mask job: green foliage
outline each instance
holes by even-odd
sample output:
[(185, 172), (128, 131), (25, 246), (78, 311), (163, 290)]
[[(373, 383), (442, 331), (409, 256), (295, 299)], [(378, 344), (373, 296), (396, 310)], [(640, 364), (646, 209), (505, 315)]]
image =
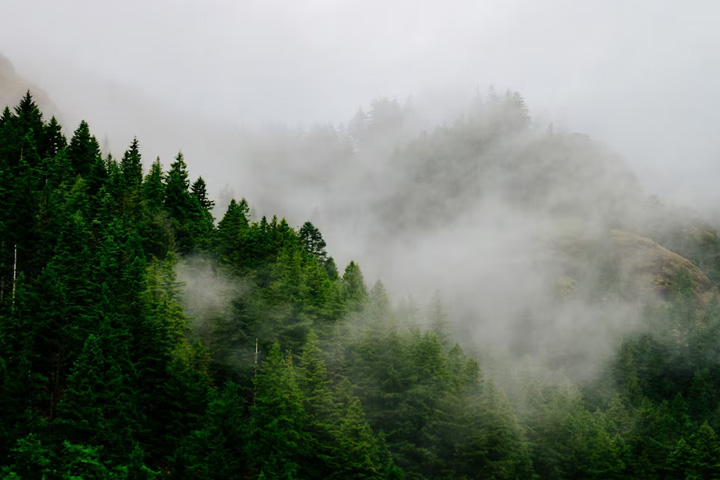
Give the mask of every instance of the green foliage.
[(197, 200), (201, 207), (202, 208), (208, 210), (212, 210), (215, 204), (208, 196), (207, 187), (205, 182), (203, 178), (199, 177), (193, 184), (191, 190), (193, 195)]
[(200, 429), (194, 430), (184, 438), (174, 456), (175, 478), (188, 479), (213, 479), (222, 480), (230, 478), (243, 478), (248, 471), (252, 462), (248, 449), (248, 436), (249, 432), (244, 404), (236, 385), (228, 382), (220, 392), (211, 391), (211, 398)]
[[(522, 381), (490, 360), (488, 365), (452, 342), (451, 320), (437, 294), (423, 314), (409, 301), (394, 308), (380, 280), (369, 292), (359, 265), (351, 261), (340, 275), (318, 228), (306, 221), (298, 230), (279, 218), (252, 220), (247, 200), (232, 201), (216, 228), (211, 212), (214, 205), (202, 176), (190, 186), (187, 164), (180, 152), (165, 174), (158, 158), (144, 177), (138, 139), (134, 139), (118, 164), (109, 153), (104, 160), (87, 123), (82, 122), (68, 142), (55, 118), (46, 123), (29, 92), (14, 110), (4, 109), (0, 122), (0, 473), (7, 479), (223, 479), (228, 478), (509, 479), (717, 478), (720, 474), (720, 448), (714, 431), (720, 427), (720, 300), (704, 291), (695, 271), (679, 269), (669, 281), (666, 299), (646, 310), (644, 325), (621, 339), (597, 377), (575, 387), (566, 379), (531, 371)], [(528, 129), (530, 118), (521, 95), (510, 92), (492, 97), (466, 120), (410, 145), (404, 154), (418, 156), (412, 171), (417, 181), (453, 190), (459, 181), (477, 174), (477, 154), (490, 150), (494, 137), (510, 138)], [(360, 111), (345, 139), (357, 150), (382, 147), (381, 132), (401, 130), (406, 113), (394, 100), (375, 100), (368, 115)], [(717, 235), (711, 230), (691, 230), (663, 242), (682, 246), (715, 281), (720, 269)], [(512, 202), (525, 207), (541, 200), (537, 195), (553, 185), (552, 168), (530, 176), (539, 186), (514, 185)], [(442, 221), (429, 189), (419, 189), (422, 217), (389, 209), (393, 224)], [(193, 265), (193, 258), (206, 262), (208, 272), (189, 269), (193, 282), (178, 282), (178, 263)], [(533, 146), (560, 153), (576, 140), (558, 135)], [(622, 265), (609, 263), (599, 281), (616, 284)], [(437, 162), (451, 140), (467, 147), (456, 157)], [(517, 168), (517, 159), (511, 159), (496, 168)]]
[(349, 306), (351, 310), (359, 310), (367, 299), (367, 292), (364, 278), (359, 266), (352, 260), (346, 268), (342, 280), (342, 293), (344, 303)]
[(302, 245), (309, 254), (313, 255), (322, 263), (327, 261), (327, 253), (325, 249), (326, 244), (319, 230), (310, 222), (305, 222), (298, 232)]
[(291, 358), (281, 353), (280, 346), (276, 343), (272, 348), (257, 377), (256, 384), (257, 393), (251, 408), (250, 425), (250, 457), (256, 459), (258, 471), (271, 478), (288, 479), (294, 478), (301, 467), (301, 459), (309, 454), (309, 442), (303, 427), (306, 415)]
[(134, 396), (138, 394), (133, 388), (137, 383), (137, 374), (131, 362), (127, 345), (128, 339), (111, 330), (110, 326), (103, 326), (98, 335), (90, 334), (68, 378), (68, 385), (58, 406), (58, 424), (63, 438), (75, 443), (101, 447), (108, 454), (123, 459), (127, 458), (143, 419), (136, 410), (138, 405)]
[(71, 160), (72, 170), (75, 174), (79, 175), (89, 180), (97, 173), (96, 169), (98, 164), (102, 162), (99, 144), (93, 135), (91, 135), (88, 124), (83, 120), (74, 133), (68, 147), (68, 154)]
[(139, 143), (136, 137), (134, 138), (129, 148), (124, 154), (120, 166), (125, 186), (132, 188), (139, 186), (142, 182), (143, 179), (141, 155), (139, 151)]

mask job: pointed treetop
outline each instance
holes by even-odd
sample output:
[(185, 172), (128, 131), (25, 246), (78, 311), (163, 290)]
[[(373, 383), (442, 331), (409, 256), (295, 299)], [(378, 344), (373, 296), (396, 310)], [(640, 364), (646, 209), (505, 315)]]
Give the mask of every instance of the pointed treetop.
[(29, 115), (37, 116), (42, 120), (42, 114), (39, 108), (35, 102), (29, 89), (15, 108), (15, 111), (18, 116)]
[(303, 246), (309, 254), (315, 255), (319, 261), (324, 262), (327, 260), (326, 244), (320, 232), (312, 223), (308, 221), (300, 228), (299, 235)]
[(151, 165), (150, 170), (144, 180), (142, 188), (143, 190), (143, 196), (153, 210), (159, 210), (162, 208), (164, 199), (164, 186), (162, 180), (163, 176), (162, 167), (159, 156), (154, 163)]
[(124, 154), (120, 164), (121, 171), (126, 185), (131, 187), (140, 185), (142, 182), (142, 168), (141, 155), (139, 151), (139, 143), (137, 137), (134, 137), (128, 150)]
[(192, 193), (197, 199), (201, 207), (207, 210), (211, 210), (215, 207), (215, 202), (209, 199), (207, 191), (206, 183), (202, 177), (199, 177), (193, 184), (191, 189)]
[(11, 120), (10, 119), (14, 118), (14, 114), (10, 111), (10, 107), (6, 106), (3, 111), (2, 116), (0, 116), (0, 126), (6, 123)]
[(63, 135), (61, 126), (57, 121), (54, 115), (44, 129), (43, 142), (42, 146), (44, 155), (49, 156), (54, 156), (61, 150), (67, 147), (67, 138)]
[(101, 159), (101, 154), (99, 144), (94, 136), (90, 132), (89, 125), (83, 120), (75, 131), (68, 147), (68, 155), (71, 160), (74, 172), (86, 178), (89, 178), (98, 159)]

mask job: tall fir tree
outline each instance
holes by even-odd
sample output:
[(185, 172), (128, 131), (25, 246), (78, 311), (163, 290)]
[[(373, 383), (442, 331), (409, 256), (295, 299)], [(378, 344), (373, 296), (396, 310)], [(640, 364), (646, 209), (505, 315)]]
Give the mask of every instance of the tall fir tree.
[(143, 177), (141, 155), (139, 151), (139, 143), (137, 138), (135, 136), (129, 148), (124, 154), (121, 161), (120, 167), (126, 188), (134, 188), (138, 186), (142, 183)]

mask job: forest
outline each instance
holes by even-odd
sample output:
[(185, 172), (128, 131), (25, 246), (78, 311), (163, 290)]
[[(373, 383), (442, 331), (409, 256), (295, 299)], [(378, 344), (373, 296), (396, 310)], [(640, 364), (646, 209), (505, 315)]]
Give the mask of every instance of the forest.
[[(393, 297), (380, 280), (367, 283), (358, 262), (337, 265), (319, 228), (308, 220), (297, 226), (278, 216), (258, 216), (245, 197), (232, 198), (219, 213), (203, 177), (192, 178), (182, 151), (165, 167), (159, 159), (144, 163), (139, 139), (131, 139), (121, 157), (104, 152), (84, 120), (68, 137), (54, 116), (47, 120), (29, 92), (0, 116), (0, 471), (3, 479), (466, 479), (720, 479), (720, 323), (720, 245), (715, 228), (700, 215), (643, 194), (631, 170), (614, 154), (583, 135), (534, 130), (523, 98), (518, 93), (491, 94), (453, 122), (417, 133), (402, 132), (404, 110), (395, 101), (377, 100), (347, 127), (293, 141), (288, 157), (303, 150), (315, 159), (307, 170), (322, 171), (342, 186), (341, 162), (358, 162), (380, 151), (394, 166), (395, 180), (371, 199), (336, 204), (331, 219), (363, 210), (375, 212), (377, 249), (391, 237), (419, 243), (426, 232), (449, 230), (477, 214), (480, 198), (491, 211), (525, 211), (522, 223), (532, 242), (501, 241), (511, 261), (488, 267), (492, 278), (468, 286), (496, 297), (500, 269), (516, 263), (523, 279), (500, 302), (521, 307), (473, 317), (472, 309), (448, 305), (446, 290), (422, 301)], [(320, 190), (323, 177), (303, 171)], [(289, 161), (294, 176), (304, 167)], [(402, 140), (389, 145), (389, 131)]]

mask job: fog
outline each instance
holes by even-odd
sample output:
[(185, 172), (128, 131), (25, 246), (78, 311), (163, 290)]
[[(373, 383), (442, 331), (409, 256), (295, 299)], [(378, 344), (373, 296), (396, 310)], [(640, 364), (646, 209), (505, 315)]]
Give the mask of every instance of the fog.
[[(0, 18), (0, 47), (20, 71), (49, 93), (73, 125), (83, 116), (121, 145), (127, 142), (125, 134), (106, 118), (127, 115), (142, 119), (141, 106), (172, 106), (171, 112), (184, 112), (189, 123), (203, 117), (232, 124), (280, 122), (289, 124), (344, 121), (360, 105), (377, 96), (402, 97), (442, 90), (471, 92), (491, 84), (519, 91), (526, 97), (536, 117), (590, 134), (612, 145), (638, 165), (657, 167), (652, 181), (679, 194), (712, 193), (710, 186), (695, 185), (686, 165), (708, 177), (717, 173), (718, 142), (712, 130), (720, 115), (714, 107), (720, 67), (716, 52), (720, 37), (714, 23), (720, 7), (713, 1), (692, 1), (680, 8), (674, 1), (573, 1), (445, 2), (345, 2), (313, 1), (289, 5), (285, 2), (166, 1), (113, 3), (85, 1), (5, 0)], [(173, 144), (184, 148), (181, 134)], [(129, 105), (117, 97), (135, 98)]]
[[(595, 241), (617, 226), (637, 225), (636, 212), (650, 193), (710, 213), (719, 199), (714, 179), (720, 176), (719, 108), (720, 33), (715, 25), (720, 9), (717, 2), (623, 1), (393, 2), (166, 1), (122, 2), (5, 0), (0, 8), (0, 51), (63, 123), (69, 135), (81, 119), (86, 119), (105, 150), (119, 156), (136, 134), (147, 166), (158, 155), (166, 167), (182, 149), (193, 176), (203, 175), (218, 202), (217, 218), (231, 195), (247, 198), (257, 216), (278, 214), (297, 226), (310, 219), (319, 227), (340, 266), (357, 259), (370, 283), (381, 277), (393, 295), (425, 299), (438, 289), (470, 337), (480, 342), (513, 345), (529, 311), (553, 324), (536, 341), (536, 350), (554, 350), (574, 342), (576, 354), (621, 329), (636, 322), (637, 303), (620, 295), (612, 310), (583, 298), (556, 305), (558, 278), (594, 286), (589, 270), (568, 276), (567, 263), (552, 252), (559, 237)], [(590, 177), (567, 177), (564, 183), (553, 183), (540, 202), (507, 198), (511, 192), (533, 191), (532, 181), (545, 170), (514, 163), (518, 176), (492, 170), (456, 196), (451, 183), (472, 173), (448, 179), (414, 170), (412, 147), (421, 152), (423, 135), (444, 146), (438, 127), (453, 127), (478, 101), (483, 104), (492, 85), (502, 97), (506, 89), (521, 93), (530, 110), (530, 132), (493, 143), (473, 160), (528, 157), (527, 150), (560, 140), (581, 160), (594, 158)], [(374, 99), (384, 99), (401, 110), (402, 122), (385, 124), (383, 132), (359, 144), (351, 122), (359, 108), (372, 113)], [(567, 214), (568, 206), (587, 193), (589, 183), (599, 186), (589, 197), (597, 203)], [(417, 178), (427, 174), (441, 183), (418, 184)], [(441, 222), (419, 219), (421, 211)], [(555, 147), (537, 161), (553, 158)], [(622, 205), (604, 205), (606, 197)], [(580, 131), (594, 140), (572, 136)]]

